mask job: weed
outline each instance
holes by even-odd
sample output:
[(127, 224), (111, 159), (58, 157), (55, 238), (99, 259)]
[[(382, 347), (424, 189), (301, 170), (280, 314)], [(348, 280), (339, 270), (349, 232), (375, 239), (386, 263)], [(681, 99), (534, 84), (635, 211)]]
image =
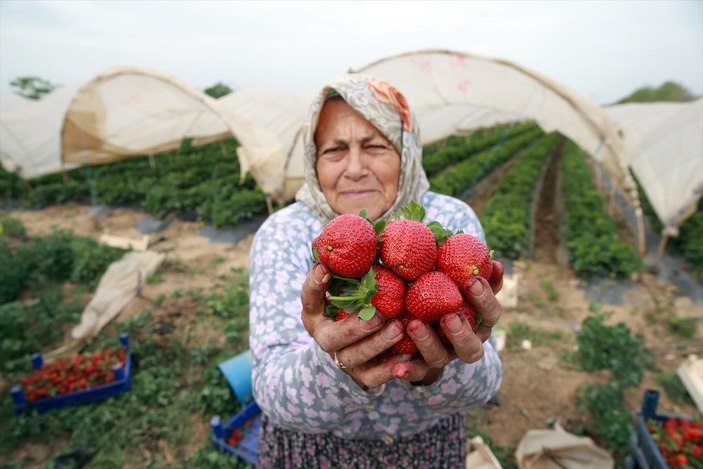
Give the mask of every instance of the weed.
[(552, 302), (556, 302), (559, 298), (559, 294), (557, 290), (551, 281), (547, 280), (542, 280), (541, 286), (548, 298)]
[(683, 338), (688, 339), (692, 339), (696, 332), (696, 328), (697, 318), (684, 318), (674, 315), (672, 315), (667, 318), (667, 324), (670, 330), (675, 334)]
[(669, 398), (673, 401), (690, 405), (695, 405), (686, 388), (676, 372), (672, 371), (673, 372), (660, 372), (655, 374), (655, 380), (664, 390)]
[(164, 281), (165, 277), (164, 273), (162, 272), (163, 271), (157, 270), (148, 277), (147, 276), (146, 283), (149, 284), (155, 284)]

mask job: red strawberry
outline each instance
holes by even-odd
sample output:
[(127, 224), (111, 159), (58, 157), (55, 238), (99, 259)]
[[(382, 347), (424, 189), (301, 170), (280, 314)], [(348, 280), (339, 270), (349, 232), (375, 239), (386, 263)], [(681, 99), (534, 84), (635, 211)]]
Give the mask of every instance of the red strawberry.
[(416, 318), (425, 320), (429, 322), (436, 322), (444, 315), (455, 311), (463, 304), (463, 299), (457, 285), (444, 273), (440, 271), (431, 271), (422, 275), (409, 287), (406, 298), (406, 308), (409, 313)]
[(420, 221), (412, 220), (394, 220), (387, 224), (380, 237), (380, 257), (385, 266), (402, 278), (409, 281), (414, 281), (423, 274), (432, 270), (435, 264), (437, 255), (437, 248), (434, 235), (430, 229)]
[(438, 248), (437, 261), (437, 268), (448, 275), (457, 285), (461, 287), (473, 276), (480, 276), (488, 280), (492, 272), (492, 267), (491, 254), (485, 244), (479, 239), (471, 235), (464, 233), (451, 236)]
[(415, 343), (410, 337), (407, 332), (407, 326), (410, 321), (415, 318), (409, 316), (406, 312), (397, 317), (402, 322), (404, 331), (403, 336), (400, 341), (396, 342), (393, 346), (393, 351), (398, 354), (411, 354), (417, 351), (417, 347)]
[(355, 214), (343, 214), (331, 220), (324, 228), (318, 237), (312, 241), (313, 257), (331, 269), (333, 273), (343, 277), (352, 278), (359, 278), (368, 272), (376, 256), (377, 246), (376, 236), (373, 225), (363, 217)]
[(353, 315), (342, 309), (340, 309), (336, 317), (334, 318), (336, 323), (337, 322), (343, 320)]
[(377, 291), (371, 298), (371, 303), (376, 309), (380, 313), (387, 318), (393, 318), (401, 314), (405, 307), (405, 299), (407, 288), (404, 281), (390, 271), (378, 264), (374, 264), (372, 267), (375, 273), (375, 278), (377, 285)]
[(385, 268), (377, 264), (373, 264), (371, 269), (360, 280), (352, 279), (335, 279), (334, 283), (337, 287), (334, 294), (329, 296), (330, 308), (346, 309), (348, 311), (358, 311), (360, 319), (369, 320), (377, 311), (387, 318), (395, 317), (403, 311), (405, 302), (406, 288), (404, 281)]
[[(467, 320), (471, 326), (472, 330), (475, 332), (478, 327), (477, 314), (475, 310), (472, 305), (465, 301), (464, 301), (460, 307), (456, 312), (458, 314), (462, 314)], [(437, 322), (435, 328), (438, 335), (444, 344), (448, 345), (452, 345), (447, 336), (445, 332), (441, 326), (439, 322)]]

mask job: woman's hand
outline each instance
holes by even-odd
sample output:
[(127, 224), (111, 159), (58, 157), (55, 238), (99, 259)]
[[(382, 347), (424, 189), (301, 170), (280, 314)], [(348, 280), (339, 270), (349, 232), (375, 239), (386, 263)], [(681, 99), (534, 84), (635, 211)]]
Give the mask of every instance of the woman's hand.
[(339, 322), (324, 316), (326, 290), (330, 286), (331, 272), (327, 267), (321, 264), (315, 264), (309, 273), (303, 285), (301, 294), (302, 306), (302, 320), (306, 329), (322, 349), (327, 352), (344, 371), (362, 388), (375, 388), (395, 378), (393, 371), (396, 364), (408, 358), (388, 352), (391, 347), (402, 338), (403, 329), (401, 321), (393, 320), (385, 322), (377, 316), (367, 320), (360, 320), (356, 314)]
[(504, 269), (500, 262), (493, 261), (493, 269), (491, 277), (487, 280), (480, 277), (474, 277), (461, 288), (464, 298), (470, 302), (481, 317), (481, 323), (475, 333), (464, 315), (448, 314), (440, 319), (440, 324), (453, 347), (449, 348), (444, 345), (438, 336), (425, 321), (415, 320), (408, 322), (408, 333), (418, 347), (421, 359), (396, 364), (393, 372), (395, 377), (423, 384), (430, 384), (438, 379), (442, 370), (448, 363), (457, 358), (467, 363), (472, 363), (481, 359), (484, 354), (483, 343), (491, 336), (492, 328), (502, 315), (502, 308), (495, 296), (502, 288)]

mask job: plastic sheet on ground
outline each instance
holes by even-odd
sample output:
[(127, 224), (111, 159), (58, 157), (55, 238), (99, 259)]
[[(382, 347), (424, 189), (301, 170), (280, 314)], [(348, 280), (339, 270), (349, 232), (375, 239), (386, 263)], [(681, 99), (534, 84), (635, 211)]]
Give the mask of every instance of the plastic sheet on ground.
[(122, 310), (139, 292), (149, 276), (157, 269), (165, 258), (164, 254), (151, 251), (129, 252), (121, 259), (111, 264), (103, 275), (92, 299), (83, 311), (80, 323), (71, 330), (71, 340), (59, 348), (44, 354), (45, 359), (51, 360), (69, 355), (79, 350), (94, 337), (99, 333), (101, 329), (117, 316)]
[(595, 445), (591, 438), (578, 436), (567, 432), (558, 425), (552, 430), (533, 429), (527, 432), (520, 442), (515, 453), (519, 469), (606, 469), (614, 467), (614, 461), (611, 455), (603, 449)]

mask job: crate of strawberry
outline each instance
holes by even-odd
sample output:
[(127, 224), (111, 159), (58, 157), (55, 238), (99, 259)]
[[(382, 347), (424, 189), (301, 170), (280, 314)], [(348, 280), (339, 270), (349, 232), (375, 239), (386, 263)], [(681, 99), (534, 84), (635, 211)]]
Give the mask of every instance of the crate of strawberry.
[[(405, 326), (413, 319), (420, 319), (430, 323), (445, 344), (451, 344), (439, 325), (440, 318), (449, 313), (461, 311), (475, 331), (482, 319), (461, 294), (460, 287), (475, 275), (490, 279), (493, 267), (492, 253), (481, 240), (467, 233), (460, 232), (454, 233), (446, 229), (438, 221), (424, 222), (425, 210), (423, 206), (413, 201), (388, 220), (372, 221), (366, 218), (366, 213), (340, 215), (330, 221), (312, 243), (313, 259), (329, 267), (333, 274), (324, 314), (338, 321), (358, 312), (358, 318), (367, 320), (377, 314), (386, 319), (398, 318)], [(393, 348), (395, 353), (411, 354), (417, 351), (415, 344), (407, 333)]]
[(703, 420), (657, 413), (656, 409), (658, 403), (659, 391), (652, 389), (647, 389), (644, 394), (641, 411), (636, 416), (636, 433), (632, 439), (632, 453), (629, 458), (629, 466), (633, 468), (674, 469), (683, 469), (688, 468), (703, 469)]
[(246, 462), (256, 465), (258, 458), (258, 435), (261, 424), (261, 410), (253, 399), (227, 422), (223, 423), (220, 416), (214, 416), (211, 420), (210, 424), (212, 429), (212, 441), (221, 451), (232, 454)]
[(120, 347), (107, 347), (89, 354), (73, 354), (69, 357), (57, 359), (51, 363), (45, 363), (41, 354), (36, 354), (32, 357), (33, 373), (20, 379), (20, 384), (12, 387), (11, 394), (16, 414), (35, 409), (41, 413), (63, 407), (80, 405), (103, 400), (129, 390), (131, 383), (131, 354), (129, 348), (129, 339), (127, 334), (120, 334), (119, 339)]

